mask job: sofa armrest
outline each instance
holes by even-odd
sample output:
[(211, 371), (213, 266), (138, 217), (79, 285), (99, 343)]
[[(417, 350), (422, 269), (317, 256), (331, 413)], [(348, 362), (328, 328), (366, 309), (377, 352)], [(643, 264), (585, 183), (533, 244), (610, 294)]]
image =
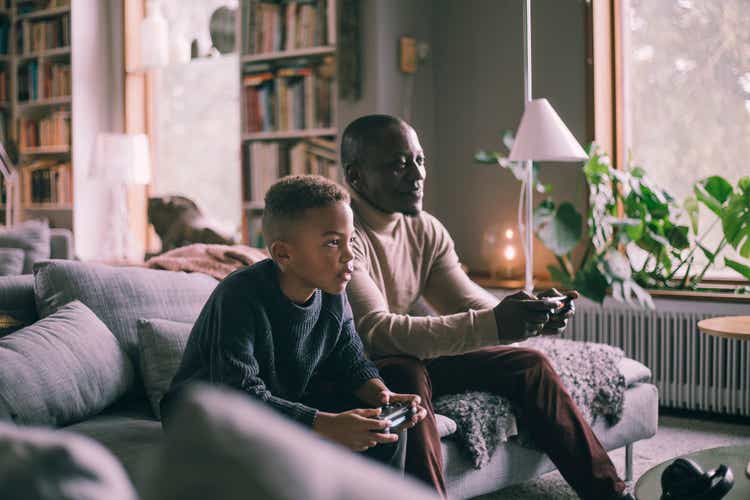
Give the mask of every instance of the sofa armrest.
[(51, 228), (50, 233), (50, 259), (62, 259), (69, 260), (74, 258), (75, 254), (73, 236), (72, 232), (66, 228)]

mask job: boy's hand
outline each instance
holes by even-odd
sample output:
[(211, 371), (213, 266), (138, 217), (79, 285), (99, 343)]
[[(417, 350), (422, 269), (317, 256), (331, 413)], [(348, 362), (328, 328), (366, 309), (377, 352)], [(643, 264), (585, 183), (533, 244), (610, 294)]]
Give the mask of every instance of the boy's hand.
[(313, 430), (325, 437), (341, 444), (354, 451), (361, 452), (382, 443), (392, 443), (398, 441), (398, 434), (387, 434), (371, 431), (381, 431), (389, 426), (389, 422), (372, 418), (380, 414), (380, 408), (376, 409), (356, 409), (337, 414), (322, 412), (318, 412), (313, 426)]
[(394, 393), (388, 390), (383, 393), (385, 403), (382, 404), (404, 403), (412, 405), (412, 417), (409, 422), (406, 423), (399, 428), (406, 429), (413, 427), (427, 416), (427, 411), (421, 404), (421, 398), (419, 395), (411, 394), (404, 394)]

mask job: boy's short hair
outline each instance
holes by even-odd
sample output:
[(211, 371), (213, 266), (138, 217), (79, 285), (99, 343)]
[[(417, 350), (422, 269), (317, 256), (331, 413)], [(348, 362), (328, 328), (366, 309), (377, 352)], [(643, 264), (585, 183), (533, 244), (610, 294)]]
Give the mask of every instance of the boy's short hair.
[(273, 242), (286, 237), (290, 226), (301, 218), (306, 210), (313, 208), (319, 208), (328, 206), (338, 202), (349, 203), (350, 199), (348, 192), (338, 184), (324, 177), (316, 175), (296, 175), (284, 177), (271, 186), (265, 196), (265, 204), (262, 222), (262, 230), (266, 241), (266, 245), (270, 247)]

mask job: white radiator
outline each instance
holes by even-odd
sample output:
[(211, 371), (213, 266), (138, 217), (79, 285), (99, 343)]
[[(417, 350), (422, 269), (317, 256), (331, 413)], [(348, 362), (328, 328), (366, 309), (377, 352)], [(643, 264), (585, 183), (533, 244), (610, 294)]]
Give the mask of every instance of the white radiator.
[(609, 344), (622, 348), (627, 356), (639, 361), (651, 369), (653, 383), (659, 388), (660, 406), (727, 414), (750, 416), (750, 341), (729, 340), (700, 333), (697, 328), (697, 321), (709, 317), (728, 314), (750, 314), (750, 305), (693, 302), (670, 300), (657, 300), (655, 312), (633, 309), (610, 300), (603, 307), (585, 300), (577, 301), (577, 311), (563, 337)]

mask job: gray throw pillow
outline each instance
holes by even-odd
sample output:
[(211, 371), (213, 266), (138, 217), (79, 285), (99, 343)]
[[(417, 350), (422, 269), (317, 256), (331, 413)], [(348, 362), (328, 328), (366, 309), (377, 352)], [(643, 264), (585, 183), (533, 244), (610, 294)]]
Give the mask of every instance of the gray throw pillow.
[(75, 301), (60, 308), (57, 312), (26, 327), (0, 338), (0, 406), (17, 424), (59, 426), (79, 420), (98, 413), (125, 393), (133, 382), (134, 374), (133, 366), (110, 331), (84, 304)]
[(13, 276), (22, 274), (24, 265), (25, 255), (24, 250), (17, 248), (0, 248), (0, 276)]
[(160, 408), (160, 401), (169, 388), (172, 380), (180, 365), (192, 327), (192, 323), (184, 323), (158, 319), (143, 320), (139, 318), (137, 325), (139, 341), (140, 357), (139, 362), (141, 374), (152, 409), (157, 418), (161, 419)]
[(208, 498), (220, 498), (224, 500), (244, 500), (250, 497), (268, 500), (381, 500), (385, 499), (434, 500), (436, 495), (415, 481), (402, 477), (395, 471), (328, 441), (237, 391), (198, 384), (185, 392), (185, 397), (178, 401), (165, 440), (162, 456), (157, 458), (143, 500), (202, 500)]
[(21, 427), (0, 423), (0, 488), (3, 500), (137, 500), (137, 495), (124, 470), (112, 454), (101, 445), (89, 438), (69, 432), (29, 427)]
[(0, 232), (0, 248), (16, 248), (24, 251), (24, 257), (23, 274), (28, 274), (32, 272), (34, 263), (41, 260), (49, 259), (50, 255), (50, 229), (47, 221), (31, 220), (27, 220), (7, 230)]
[(119, 267), (63, 260), (41, 262), (35, 269), (35, 286), (36, 302), (40, 318), (47, 316), (69, 301), (79, 300), (88, 306), (109, 328), (133, 361), (137, 361), (138, 351), (137, 318), (159, 318), (182, 322), (194, 322), (206, 301), (218, 282), (207, 275), (157, 270), (135, 267)]

